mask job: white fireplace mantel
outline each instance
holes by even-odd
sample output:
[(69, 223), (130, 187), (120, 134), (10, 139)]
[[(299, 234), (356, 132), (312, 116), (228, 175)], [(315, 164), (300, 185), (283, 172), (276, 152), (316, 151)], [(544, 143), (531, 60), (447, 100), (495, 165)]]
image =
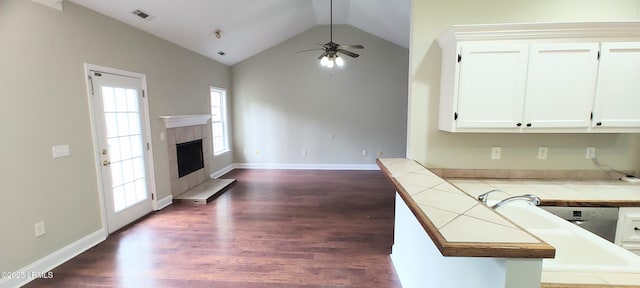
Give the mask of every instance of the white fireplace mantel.
[(159, 118), (164, 121), (166, 128), (172, 128), (190, 126), (198, 125), (202, 125), (206, 124), (211, 117), (211, 115), (207, 114), (201, 115), (186, 115), (164, 116), (160, 116)]

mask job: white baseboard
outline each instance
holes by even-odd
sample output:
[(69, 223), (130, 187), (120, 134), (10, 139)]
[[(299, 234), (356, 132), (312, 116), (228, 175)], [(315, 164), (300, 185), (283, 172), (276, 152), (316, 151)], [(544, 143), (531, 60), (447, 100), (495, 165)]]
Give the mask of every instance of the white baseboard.
[(235, 168), (233, 163), (223, 168), (209, 175), (211, 179), (216, 179), (231, 171)]
[(156, 211), (160, 210), (172, 204), (173, 196), (171, 195), (168, 196), (160, 199), (158, 199), (157, 204)]
[(247, 169), (278, 169), (301, 170), (379, 170), (378, 165), (374, 164), (305, 164), (283, 163), (233, 163), (234, 168)]
[(216, 179), (233, 170), (234, 169), (273, 169), (296, 170), (379, 170), (378, 164), (306, 164), (284, 163), (233, 163), (210, 175), (210, 179)]
[(0, 288), (18, 287), (22, 286), (39, 277), (43, 277), (44, 278), (54, 276), (48, 273), (56, 267), (87, 250), (93, 247), (106, 239), (107, 233), (105, 229), (100, 229), (42, 258), (31, 264), (16, 271), (14, 275), (18, 277), (6, 278), (0, 279)]

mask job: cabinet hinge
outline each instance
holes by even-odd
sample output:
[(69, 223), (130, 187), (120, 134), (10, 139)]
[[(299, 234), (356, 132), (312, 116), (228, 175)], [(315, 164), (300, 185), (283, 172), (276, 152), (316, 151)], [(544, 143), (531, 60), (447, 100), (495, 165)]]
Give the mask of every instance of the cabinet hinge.
[(456, 112), (454, 112), (454, 120), (457, 120), (458, 118), (458, 113)]
[(458, 54), (457, 57), (457, 62), (460, 63), (462, 58), (461, 54)]
[(600, 60), (601, 54), (601, 53), (599, 50), (597, 53), (597, 60)]

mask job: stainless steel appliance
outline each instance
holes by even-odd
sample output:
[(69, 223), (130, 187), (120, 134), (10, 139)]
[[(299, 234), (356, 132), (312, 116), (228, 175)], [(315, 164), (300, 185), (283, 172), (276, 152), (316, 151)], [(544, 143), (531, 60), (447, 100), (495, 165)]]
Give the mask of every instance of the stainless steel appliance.
[(549, 206), (538, 206), (541, 208), (553, 214), (593, 233), (613, 243), (615, 239), (619, 208), (613, 207), (571, 207)]

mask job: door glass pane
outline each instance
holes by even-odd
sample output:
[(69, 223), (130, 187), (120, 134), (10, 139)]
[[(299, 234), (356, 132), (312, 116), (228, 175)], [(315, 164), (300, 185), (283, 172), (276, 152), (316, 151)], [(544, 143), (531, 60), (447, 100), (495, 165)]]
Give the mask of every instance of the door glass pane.
[(124, 187), (120, 186), (113, 189), (114, 206), (114, 210), (117, 212), (122, 210), (126, 207), (124, 193), (123, 188)]
[(107, 132), (107, 140), (109, 147), (110, 171), (111, 169), (114, 206), (115, 213), (148, 199), (143, 153), (144, 143), (141, 133), (141, 128), (138, 90), (104, 86), (102, 89), (105, 112), (105, 124)]

